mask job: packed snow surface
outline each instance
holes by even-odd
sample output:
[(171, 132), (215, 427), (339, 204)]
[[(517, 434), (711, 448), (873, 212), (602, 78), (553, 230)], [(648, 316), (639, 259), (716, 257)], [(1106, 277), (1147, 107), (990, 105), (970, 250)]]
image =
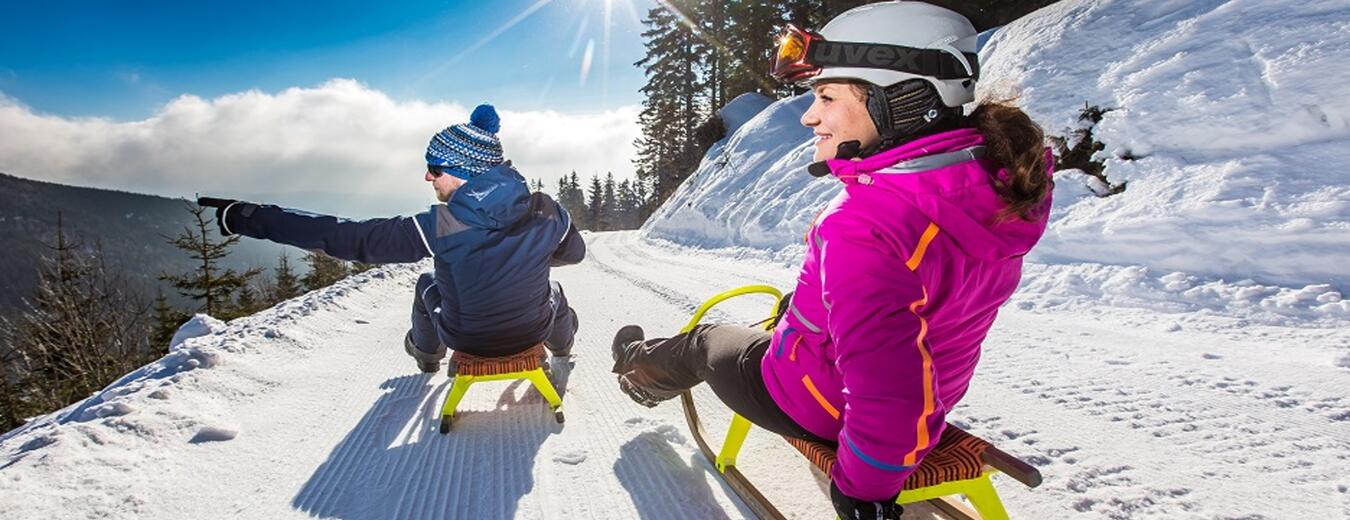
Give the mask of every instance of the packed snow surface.
[[(1101, 199), (1080, 171), (1059, 176), (1050, 232), (1025, 268), (1023, 283), (992, 329), (970, 391), (947, 419), (1040, 468), (1046, 482), (1034, 490), (994, 477), (1013, 518), (1185, 519), (1236, 518), (1350, 518), (1350, 302), (1341, 297), (1350, 279), (1350, 206), (1345, 168), (1350, 130), (1350, 5), (1337, 1), (1064, 0), (998, 32), (983, 51), (988, 97), (1008, 89), (1054, 135), (1084, 127), (1077, 117), (1084, 103), (1111, 109), (1093, 128), (1110, 183), (1127, 182), (1125, 193)], [(700, 301), (722, 290), (756, 282), (790, 289), (801, 254), (798, 238), (839, 185), (806, 175), (811, 133), (797, 123), (810, 98), (778, 101), (743, 95), (722, 111), (730, 133), (642, 232), (588, 234), (588, 257), (581, 265), (554, 270), (581, 318), (574, 358), (550, 361), (568, 419), (556, 425), (538, 394), (521, 382), (481, 383), (470, 389), (451, 434), (437, 433), (438, 411), (449, 384), (445, 374), (423, 375), (402, 351), (413, 285), (430, 263), (380, 268), (227, 324), (201, 315), (179, 331), (168, 354), (87, 399), (0, 436), (0, 518), (744, 518), (752, 515), (700, 456), (675, 403), (645, 410), (619, 392), (610, 371), (609, 340), (622, 324), (639, 323), (654, 337), (677, 331)], [(752, 432), (738, 464), (792, 518), (831, 518), (826, 485), (798, 454), (774, 435)], [(711, 312), (712, 321), (750, 323), (764, 318), (769, 302), (752, 298), (731, 300)], [(705, 387), (694, 392), (714, 436), (723, 432), (730, 416)]]
[[(1350, 290), (1350, 195), (1350, 31), (1350, 4), (1340, 0), (1064, 0), (997, 31), (982, 50), (981, 99), (1004, 99), (1010, 96), (1052, 135), (1071, 137), (1072, 131), (1089, 127), (1106, 148), (1096, 156), (1105, 163), (1108, 182), (1127, 186), (1122, 194), (1099, 198), (1102, 183), (1076, 170), (1059, 174), (1050, 232), (1028, 258), (1043, 263), (1089, 262), (1119, 266), (1144, 266), (1158, 276), (1179, 272), (1208, 284), (1220, 280), (1309, 291), (1333, 306), (1310, 314), (1346, 312), (1328, 293)], [(699, 247), (749, 247), (779, 252), (788, 263), (799, 256), (803, 229), (839, 188), (836, 180), (806, 174), (812, 156), (811, 133), (797, 122), (811, 101), (809, 94), (772, 104), (709, 151), (696, 173), (646, 225), (647, 235)], [(1096, 126), (1078, 119), (1086, 105), (1107, 110)]]
[[(787, 288), (796, 272), (780, 263), (735, 256), (737, 252), (696, 250), (623, 232), (588, 235), (589, 253), (583, 264), (553, 271), (582, 317), (574, 358), (552, 361), (568, 420), (556, 425), (539, 395), (521, 382), (480, 383), (470, 389), (451, 434), (439, 435), (437, 415), (449, 383), (445, 374), (423, 375), (401, 350), (412, 290), (422, 265), (384, 267), (227, 324), (200, 317), (193, 325), (199, 333), (165, 356), (87, 400), (0, 437), (0, 519), (41, 518), (664, 518), (745, 518), (751, 516), (698, 453), (676, 403), (646, 410), (620, 393), (610, 372), (609, 339), (622, 324), (639, 323), (653, 336), (677, 331), (700, 300), (727, 288), (758, 282)], [(1157, 310), (1114, 305), (1072, 285), (1019, 294), (1002, 310), (969, 393), (948, 419), (1039, 467), (1046, 482), (1035, 491), (1000, 476), (995, 481), (1014, 518), (1341, 518), (1350, 513), (1350, 355), (1350, 327), (1314, 328), (1259, 324), (1207, 308)], [(800, 456), (773, 434), (752, 432), (739, 466), (793, 518), (831, 518), (825, 487)], [(763, 318), (770, 301), (750, 297), (725, 302), (708, 319), (746, 324)], [(703, 387), (695, 393), (717, 445), (730, 415)]]

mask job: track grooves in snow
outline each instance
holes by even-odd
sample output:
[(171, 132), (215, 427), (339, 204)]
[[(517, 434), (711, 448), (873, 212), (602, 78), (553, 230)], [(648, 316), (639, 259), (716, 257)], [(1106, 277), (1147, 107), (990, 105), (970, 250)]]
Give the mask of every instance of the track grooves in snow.
[[(721, 257), (642, 240), (634, 233), (589, 234), (589, 258), (579, 266), (554, 270), (581, 318), (574, 358), (552, 366), (565, 401), (566, 425), (555, 424), (541, 397), (525, 382), (484, 382), (469, 389), (451, 434), (437, 432), (439, 408), (449, 386), (445, 373), (423, 376), (401, 350), (410, 290), (424, 264), (364, 275), (221, 328), (165, 360), (219, 359), (213, 366), (176, 372), (151, 369), (111, 392), (82, 419), (59, 425), (41, 421), (0, 441), (0, 495), (33, 497), (0, 509), (0, 517), (179, 518), (183, 517), (397, 519), (466, 518), (747, 518), (751, 513), (719, 481), (688, 435), (677, 403), (644, 409), (619, 392), (610, 369), (609, 339), (622, 324), (639, 323), (655, 338), (679, 329), (699, 302), (719, 291), (754, 282), (789, 288), (796, 272), (785, 265)], [(1325, 518), (1350, 516), (1350, 408), (1343, 395), (1350, 371), (1324, 359), (1272, 354), (1271, 342), (1326, 341), (1348, 345), (1346, 332), (1256, 327), (1193, 315), (1181, 331), (1164, 327), (1175, 319), (1155, 311), (1095, 306), (1050, 311), (1022, 310), (1015, 298), (992, 331), (970, 392), (949, 418), (1041, 468), (1047, 482), (1034, 492), (998, 476), (999, 489), (1014, 518)], [(740, 468), (793, 519), (830, 516), (826, 488), (799, 455), (775, 436), (755, 430), (740, 455)], [(755, 296), (727, 301), (708, 320), (746, 324), (764, 318), (769, 299)], [(693, 393), (717, 447), (731, 415), (705, 387)], [(239, 432), (230, 440), (196, 444), (187, 441), (205, 427)]]

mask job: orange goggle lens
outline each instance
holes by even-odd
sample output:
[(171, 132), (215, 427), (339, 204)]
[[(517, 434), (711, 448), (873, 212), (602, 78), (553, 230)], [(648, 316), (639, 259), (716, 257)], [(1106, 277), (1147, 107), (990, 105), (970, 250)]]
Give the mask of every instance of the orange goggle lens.
[(770, 72), (771, 76), (779, 81), (791, 83), (815, 75), (820, 71), (820, 67), (807, 63), (807, 57), (812, 41), (817, 40), (824, 40), (819, 35), (803, 30), (789, 23), (778, 40), (777, 46)]
[(787, 34), (780, 38), (777, 55), (777, 60), (781, 63), (786, 63), (802, 61), (804, 59), (806, 46), (801, 35)]

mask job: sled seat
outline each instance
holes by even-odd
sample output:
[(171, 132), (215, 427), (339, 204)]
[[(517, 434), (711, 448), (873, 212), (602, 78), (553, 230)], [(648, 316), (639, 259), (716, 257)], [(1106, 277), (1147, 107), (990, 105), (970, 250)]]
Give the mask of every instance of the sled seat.
[[(958, 518), (981, 518), (985, 520), (1007, 520), (1008, 515), (990, 479), (994, 472), (1002, 472), (1033, 489), (1041, 483), (1041, 475), (1034, 467), (1000, 450), (987, 441), (948, 423), (937, 444), (923, 459), (905, 483), (897, 502), (902, 505), (928, 501), (949, 515)], [(837, 459), (835, 446), (784, 436), (785, 440), (827, 476)], [(751, 423), (739, 415), (735, 415), (718, 462), (719, 469), (732, 465)], [(973, 516), (958, 503), (948, 500), (938, 500), (958, 494), (966, 496), (979, 517)]]
[(443, 434), (448, 433), (453, 423), (457, 406), (472, 384), (480, 382), (506, 380), (528, 380), (540, 393), (548, 403), (558, 424), (564, 422), (561, 399), (549, 378), (548, 365), (542, 362), (547, 354), (543, 343), (539, 343), (519, 353), (507, 356), (495, 357), (478, 356), (455, 351), (451, 357), (451, 363), (455, 368), (452, 385), (442, 408), (440, 430)]

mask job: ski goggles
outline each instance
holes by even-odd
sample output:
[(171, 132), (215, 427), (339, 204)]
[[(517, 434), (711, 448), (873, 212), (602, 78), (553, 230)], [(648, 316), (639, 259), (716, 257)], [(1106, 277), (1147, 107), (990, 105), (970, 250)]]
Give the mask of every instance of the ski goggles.
[(848, 67), (882, 69), (930, 77), (941, 80), (960, 79), (978, 79), (978, 56), (973, 53), (959, 53), (956, 49), (946, 50), (909, 47), (889, 44), (829, 41), (817, 33), (788, 24), (779, 38), (770, 71), (772, 78), (785, 83), (799, 83), (817, 75), (826, 67)]

